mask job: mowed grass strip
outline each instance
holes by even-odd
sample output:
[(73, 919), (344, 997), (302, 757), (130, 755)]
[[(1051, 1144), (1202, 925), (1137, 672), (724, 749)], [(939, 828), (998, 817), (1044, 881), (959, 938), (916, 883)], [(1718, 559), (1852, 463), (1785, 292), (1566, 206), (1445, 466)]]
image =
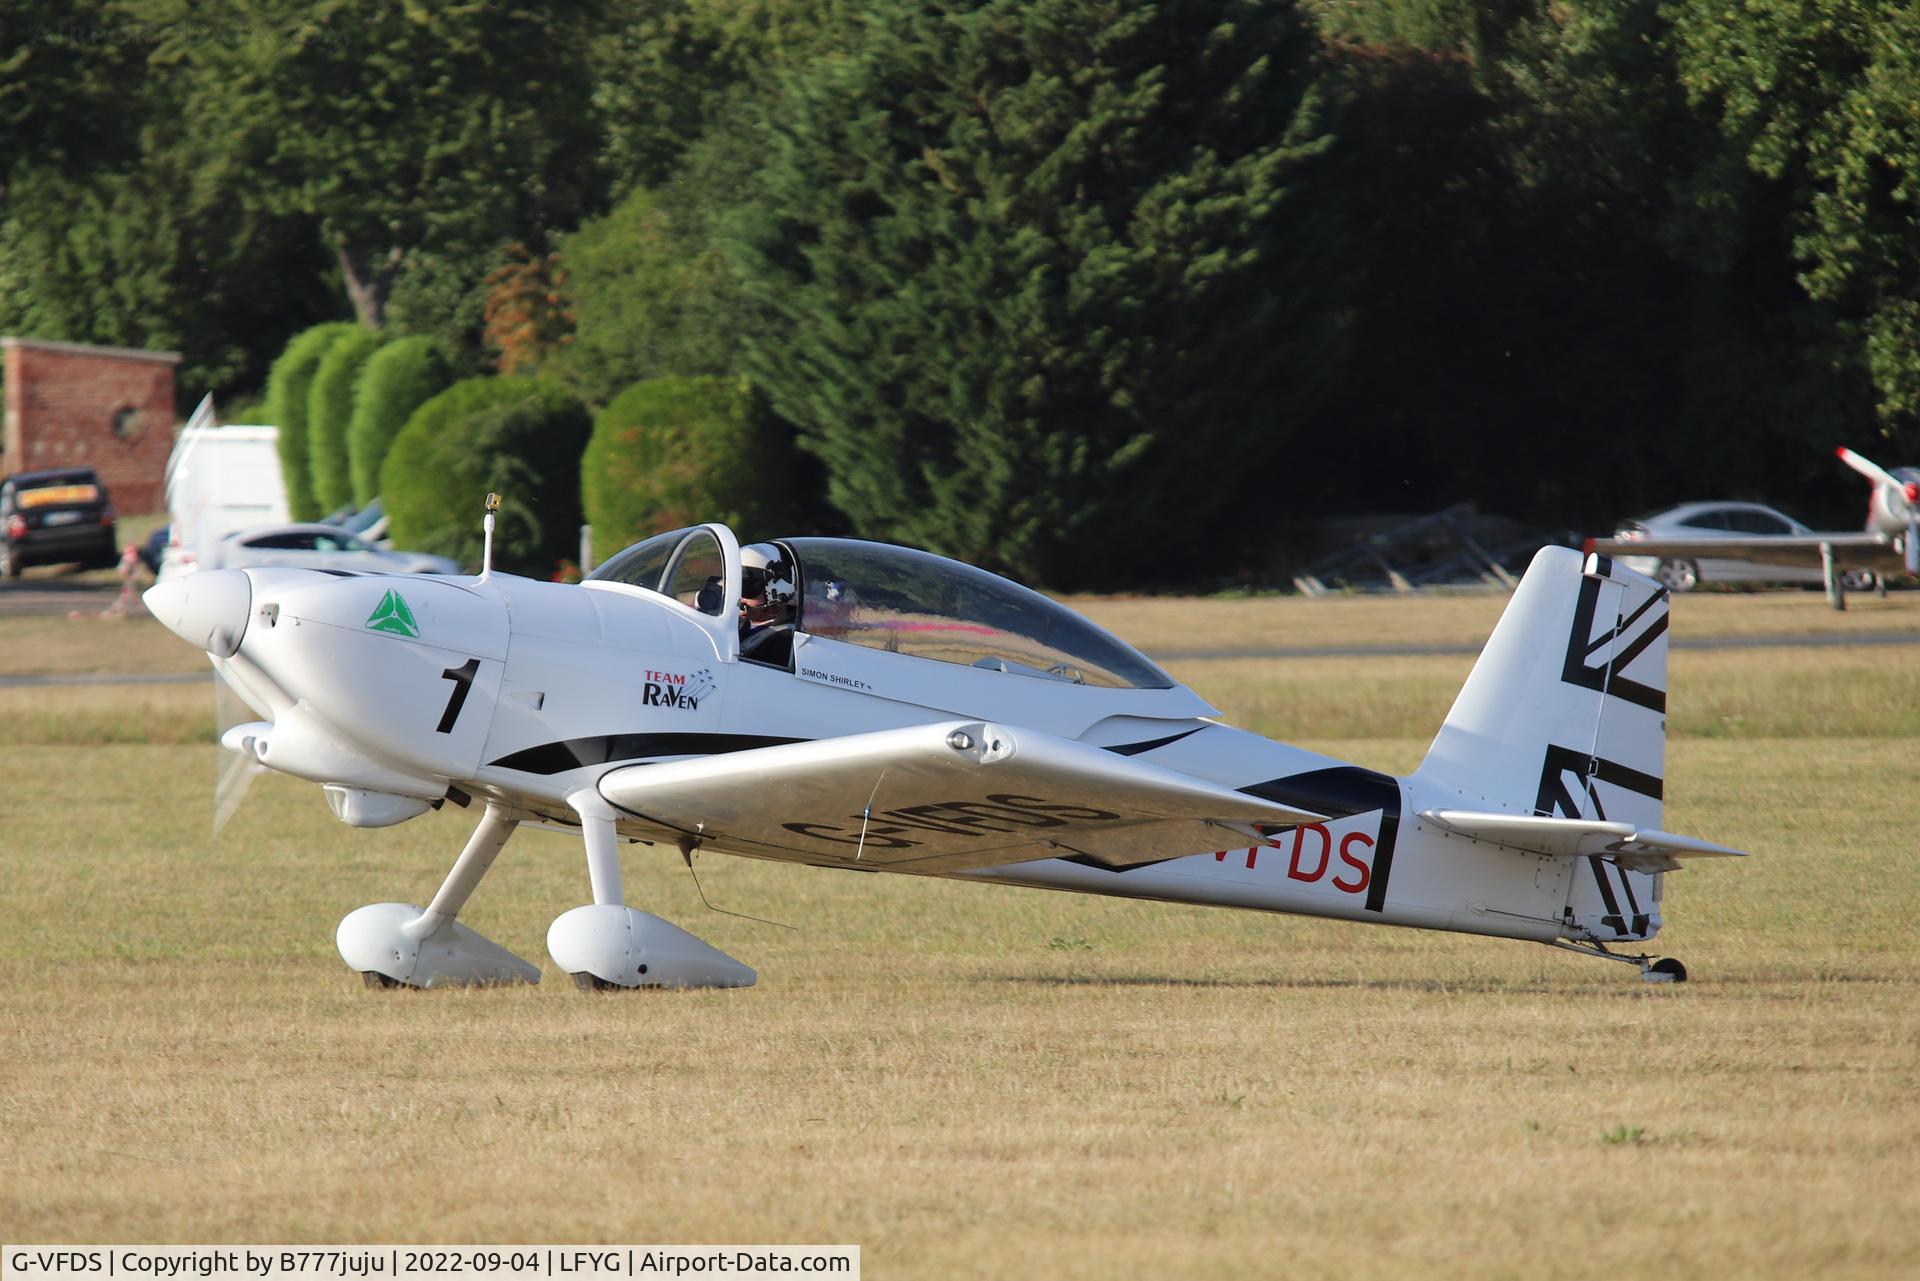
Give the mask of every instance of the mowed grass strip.
[(141, 608), (129, 615), (70, 618), (58, 614), (0, 616), (0, 675), (31, 675), (197, 673), (209, 670), (208, 656), (166, 630)]
[[(1683, 737), (1920, 736), (1920, 646), (1683, 651), (1670, 656), (1669, 735)], [(1228, 722), (1291, 742), (1303, 737), (1395, 738), (1433, 734), (1445, 717), (1475, 661), (1470, 655), (1426, 657), (1190, 660), (1169, 664), (1169, 673), (1214, 702)]]
[(215, 687), (211, 681), (158, 685), (116, 684), (0, 687), (0, 742), (19, 752), (35, 746), (93, 746), (115, 744), (209, 745), (213, 740), (215, 721)]
[[(1296, 596), (1224, 597), (1068, 597), (1066, 603), (1148, 653), (1345, 646), (1484, 643), (1510, 598), (1504, 591), (1488, 591), (1410, 595), (1341, 595), (1312, 599)], [(1920, 631), (1920, 592), (1895, 592), (1883, 599), (1869, 593), (1849, 595), (1847, 612), (1832, 611), (1821, 592), (1783, 590), (1763, 592), (1702, 591), (1673, 598), (1671, 617), (1675, 636), (1687, 639), (1725, 637)]]

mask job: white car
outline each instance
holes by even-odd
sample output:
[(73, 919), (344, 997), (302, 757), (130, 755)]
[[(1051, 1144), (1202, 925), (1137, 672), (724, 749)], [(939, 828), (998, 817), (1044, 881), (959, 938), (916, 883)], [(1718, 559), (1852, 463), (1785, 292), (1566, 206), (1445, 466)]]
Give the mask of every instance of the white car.
[(279, 567), (400, 573), (460, 574), (463, 567), (449, 558), (430, 554), (382, 550), (334, 525), (316, 523), (261, 527), (237, 531), (226, 536), (219, 545), (214, 563), (201, 568)]
[(355, 535), (383, 550), (391, 550), (391, 540), (388, 536), (390, 521), (381, 498), (376, 497), (364, 508), (345, 508), (322, 518), (322, 523), (338, 528)]
[[(1748, 543), (1768, 537), (1803, 538), (1815, 535), (1809, 527), (1770, 507), (1754, 503), (1701, 501), (1687, 503), (1653, 514), (1622, 522), (1613, 537), (1623, 543), (1656, 539), (1729, 539)], [(1662, 557), (1622, 555), (1617, 558), (1628, 568), (1655, 578), (1674, 592), (1687, 592), (1702, 583), (1756, 582), (1819, 585), (1824, 581), (1821, 569), (1740, 559)]]

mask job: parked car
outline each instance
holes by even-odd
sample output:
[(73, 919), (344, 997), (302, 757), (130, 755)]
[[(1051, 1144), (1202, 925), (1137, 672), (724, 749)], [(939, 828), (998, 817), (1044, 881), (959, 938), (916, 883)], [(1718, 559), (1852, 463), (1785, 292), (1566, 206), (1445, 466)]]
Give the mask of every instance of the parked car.
[(91, 468), (67, 468), (10, 475), (0, 482), (0, 578), (12, 578), (29, 565), (76, 563), (84, 568), (112, 567), (119, 561), (114, 510), (107, 490)]
[(390, 523), (381, 498), (376, 497), (363, 508), (345, 507), (322, 518), (322, 523), (338, 527), (383, 549), (391, 549), (391, 541), (387, 536)]
[[(1628, 542), (1657, 538), (1736, 539), (1746, 542), (1768, 537), (1808, 537), (1815, 531), (1771, 507), (1753, 503), (1700, 501), (1685, 503), (1656, 513), (1621, 522), (1613, 537)], [(1687, 592), (1702, 583), (1773, 583), (1823, 585), (1821, 569), (1734, 559), (1621, 556), (1620, 560), (1629, 568), (1656, 578), (1674, 592)]]
[(335, 526), (316, 523), (261, 527), (233, 532), (220, 542), (214, 563), (201, 568), (285, 567), (403, 573), (459, 574), (463, 567), (449, 558), (422, 553), (384, 551)]

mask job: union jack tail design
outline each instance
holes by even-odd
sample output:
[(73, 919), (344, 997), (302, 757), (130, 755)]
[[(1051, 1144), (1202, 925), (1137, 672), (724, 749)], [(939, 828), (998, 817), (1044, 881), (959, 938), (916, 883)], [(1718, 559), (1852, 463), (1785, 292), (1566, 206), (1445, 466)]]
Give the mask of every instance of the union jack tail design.
[[(1625, 822), (1656, 831), (1662, 824), (1669, 600), (1661, 585), (1602, 556), (1549, 547), (1538, 552), (1420, 767), (1420, 778), (1458, 789), (1469, 807), (1502, 812)], [(1658, 932), (1662, 873), (1629, 870), (1609, 855), (1578, 857), (1564, 913), (1568, 937), (1598, 941), (1645, 939)]]

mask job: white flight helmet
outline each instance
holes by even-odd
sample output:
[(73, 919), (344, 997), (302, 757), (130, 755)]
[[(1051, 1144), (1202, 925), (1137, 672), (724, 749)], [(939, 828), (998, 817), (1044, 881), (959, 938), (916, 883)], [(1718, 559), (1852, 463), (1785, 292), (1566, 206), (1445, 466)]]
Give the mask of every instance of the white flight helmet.
[(742, 547), (742, 598), (764, 597), (766, 605), (791, 607), (796, 602), (797, 592), (793, 567), (779, 547), (769, 543), (755, 543)]

